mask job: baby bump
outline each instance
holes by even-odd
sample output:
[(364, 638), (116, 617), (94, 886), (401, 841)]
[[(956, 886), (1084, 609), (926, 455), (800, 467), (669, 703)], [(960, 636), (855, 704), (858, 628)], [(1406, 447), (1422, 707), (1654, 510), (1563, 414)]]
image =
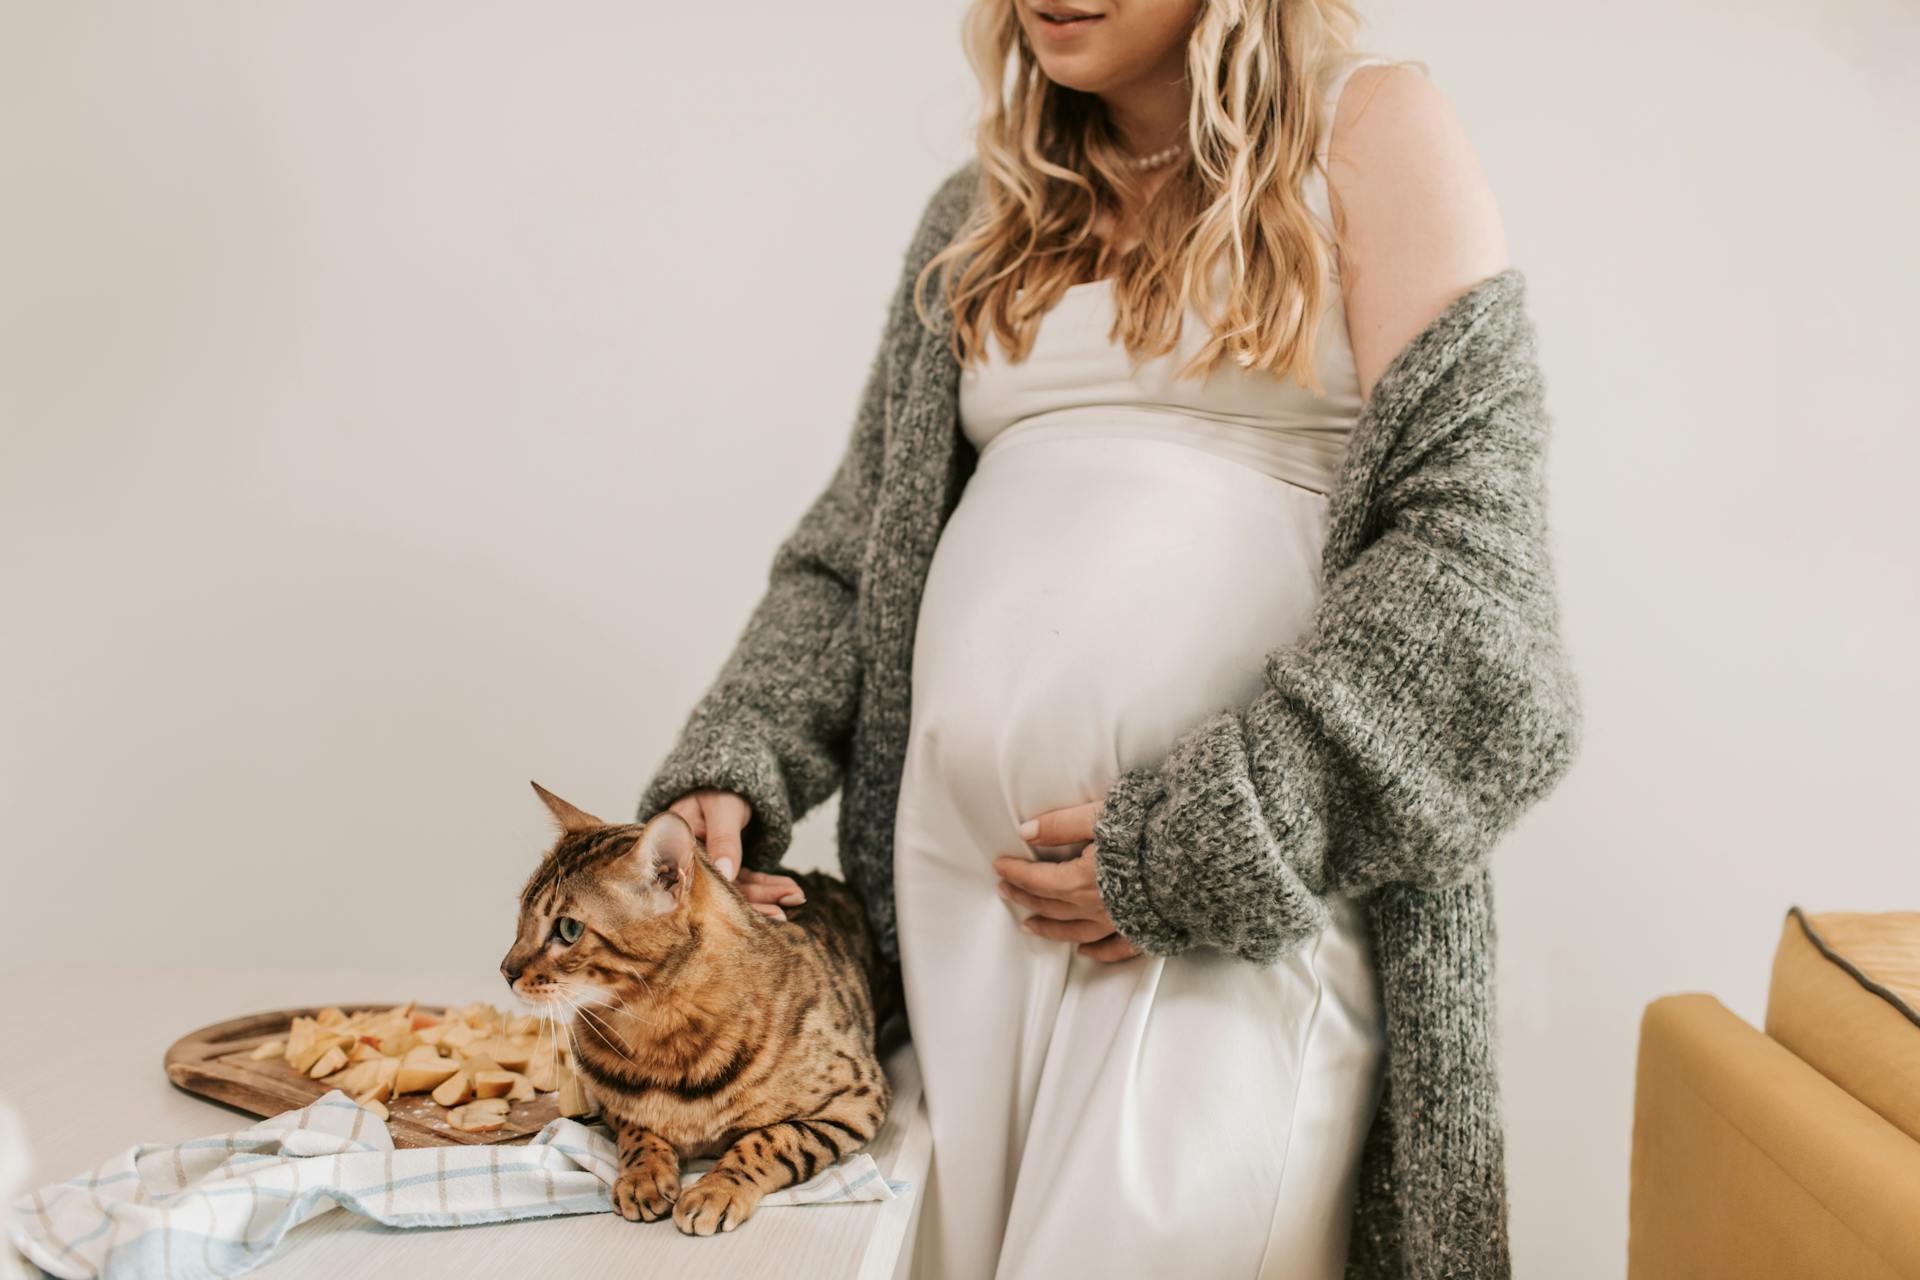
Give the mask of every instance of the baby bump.
[(1305, 633), (1317, 595), (1326, 513), (1325, 497), (1218, 456), (1167, 440), (1034, 434), (999, 436), (984, 453), (941, 537), (925, 585), (916, 631), (910, 747), (901, 805), (939, 807), (952, 820), (979, 827), (964, 856), (986, 858), (1013, 847), (1010, 830), (1027, 814), (1098, 798), (1122, 770), (1159, 761), (1183, 731), (1224, 708), (1243, 705), (1260, 692), (1265, 654)]

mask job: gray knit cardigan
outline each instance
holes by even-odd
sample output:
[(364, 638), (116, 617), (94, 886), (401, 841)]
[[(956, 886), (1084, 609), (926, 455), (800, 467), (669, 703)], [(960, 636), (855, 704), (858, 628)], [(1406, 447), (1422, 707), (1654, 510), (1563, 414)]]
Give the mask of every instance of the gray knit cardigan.
[[(1208, 946), (1260, 963), (1300, 947), (1328, 922), (1326, 894), (1350, 892), (1366, 902), (1385, 1020), (1387, 1055), (1382, 1100), (1363, 1150), (1348, 1277), (1509, 1277), (1506, 1185), (1495, 1046), (1491, 852), (1500, 836), (1565, 774), (1578, 751), (1582, 703), (1562, 645), (1545, 516), (1546, 411), (1521, 273), (1511, 266), (1465, 291), (1395, 356), (1364, 403), (1330, 503), (1321, 597), (1305, 637), (1268, 655), (1262, 693), (1192, 726), (1160, 764), (1120, 775), (1096, 823), (1098, 887), (1121, 933), (1147, 952), (1169, 955)], [(936, 189), (909, 247), (843, 458), (774, 555), (766, 592), (638, 804), (642, 821), (698, 786), (733, 789), (752, 805), (741, 856), (749, 868), (778, 867), (796, 819), (843, 787), (837, 833), (842, 875), (863, 896), (887, 961), (898, 966), (892, 886), (892, 833), (908, 735), (912, 648), (920, 595), (935, 546), (976, 461), (959, 425), (950, 313), (929, 283), (934, 330), (920, 324), (910, 295), (918, 270), (955, 235), (979, 189), (979, 165), (970, 160)]]

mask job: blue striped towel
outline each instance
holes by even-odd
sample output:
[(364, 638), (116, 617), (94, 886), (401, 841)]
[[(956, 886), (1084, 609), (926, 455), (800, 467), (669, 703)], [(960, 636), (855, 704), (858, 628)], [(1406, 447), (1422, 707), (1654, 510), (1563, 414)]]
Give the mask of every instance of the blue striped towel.
[[(113, 1157), (90, 1172), (17, 1198), (11, 1241), (33, 1263), (62, 1280), (167, 1275), (182, 1279), (237, 1275), (263, 1263), (295, 1227), (338, 1206), (392, 1227), (445, 1227), (611, 1210), (610, 1186), (618, 1171), (617, 1147), (605, 1127), (557, 1117), (524, 1145), (462, 1146), (396, 1149), (385, 1123), (335, 1089), (313, 1103), (228, 1134), (173, 1144), (142, 1144)], [(910, 1184), (884, 1178), (871, 1155), (862, 1151), (800, 1184), (767, 1195), (760, 1207), (896, 1199)], [(713, 1161), (703, 1159), (683, 1169), (682, 1186), (693, 1185)]]

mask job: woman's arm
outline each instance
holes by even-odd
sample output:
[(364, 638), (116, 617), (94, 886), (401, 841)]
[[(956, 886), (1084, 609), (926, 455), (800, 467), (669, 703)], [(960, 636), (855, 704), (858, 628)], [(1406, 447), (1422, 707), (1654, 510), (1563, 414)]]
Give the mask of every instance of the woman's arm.
[(1494, 191), (1459, 118), (1438, 87), (1415, 68), (1366, 66), (1351, 73), (1336, 109), (1328, 155), (1328, 194), (1340, 249), (1342, 299), (1359, 388), (1363, 402), (1392, 357), (1468, 286), (1509, 266), (1505, 234)]
[[(643, 790), (636, 820), (644, 821), (696, 788), (716, 788), (741, 794), (752, 808), (741, 837), (743, 865), (756, 871), (776, 867), (789, 845), (794, 822), (836, 790), (844, 778), (862, 679), (855, 625), (862, 561), (883, 459), (886, 393), (892, 370), (890, 337), (912, 320), (911, 279), (903, 272), (864, 385), (848, 443), (831, 479), (774, 554), (766, 588), (712, 685), (694, 706), (676, 742)], [(909, 261), (918, 249), (941, 193), (936, 192), (907, 251)]]
[[(1460, 280), (1382, 371), (1363, 409), (1366, 430), (1397, 442), (1369, 504), (1371, 540), (1327, 585), (1304, 638), (1267, 655), (1264, 690), (1247, 706), (1225, 709), (1182, 735), (1161, 765), (1127, 771), (1110, 787), (1094, 829), (1098, 889), (1120, 933), (1144, 950), (1166, 954), (1208, 944), (1261, 963), (1292, 949), (1327, 925), (1326, 895), (1402, 881), (1431, 887), (1456, 883), (1482, 867), (1499, 835), (1562, 777), (1577, 752), (1581, 703), (1562, 648), (1544, 513), (1546, 413), (1517, 271)], [(1402, 178), (1397, 211), (1380, 207), (1396, 196), (1388, 184), (1348, 183), (1346, 218), (1358, 242), (1377, 246), (1417, 234), (1441, 249), (1424, 275), (1380, 248), (1350, 259), (1378, 305), (1355, 309), (1364, 329), (1394, 332), (1393, 298), (1431, 295), (1442, 269), (1479, 271), (1484, 264), (1457, 246), (1491, 243), (1485, 227), (1472, 223), (1475, 202), (1440, 198), (1440, 190), (1461, 184), (1458, 149), (1363, 147), (1354, 167), (1379, 172), (1373, 150), (1392, 150)], [(1393, 241), (1378, 229), (1408, 209), (1427, 212)], [(1424, 97), (1379, 93), (1370, 109)], [(1393, 138), (1392, 115), (1379, 114), (1375, 134)]]

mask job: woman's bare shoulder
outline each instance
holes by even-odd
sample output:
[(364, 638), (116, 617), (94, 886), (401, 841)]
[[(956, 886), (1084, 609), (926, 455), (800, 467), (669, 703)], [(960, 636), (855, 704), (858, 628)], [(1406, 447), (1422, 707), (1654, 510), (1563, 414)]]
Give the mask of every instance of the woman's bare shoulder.
[(1463, 292), (1509, 265), (1503, 225), (1490, 180), (1472, 146), (1462, 119), (1443, 90), (1417, 66), (1404, 65), (1358, 67), (1349, 76), (1337, 104), (1328, 149), (1328, 190), (1339, 240), (1348, 329), (1363, 398), (1396, 353)]

